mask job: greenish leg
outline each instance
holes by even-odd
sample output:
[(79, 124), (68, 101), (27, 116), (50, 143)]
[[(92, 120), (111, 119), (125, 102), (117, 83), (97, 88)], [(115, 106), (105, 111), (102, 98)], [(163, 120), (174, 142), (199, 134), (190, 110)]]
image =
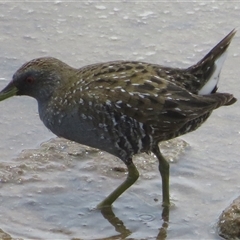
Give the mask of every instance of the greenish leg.
[(139, 176), (139, 173), (137, 169), (133, 163), (131, 162), (128, 166), (127, 164), (128, 171), (128, 175), (126, 180), (118, 187), (108, 196), (99, 204), (98, 204), (97, 208), (100, 208), (107, 207), (111, 206), (114, 201), (124, 192), (132, 185), (135, 183)]
[(163, 157), (160, 151), (158, 146), (156, 146), (153, 152), (155, 152), (154, 153), (158, 159), (159, 163), (159, 170), (161, 175), (162, 181), (162, 196), (163, 200), (162, 205), (164, 207), (169, 207), (170, 205), (169, 188), (169, 164), (167, 160)]

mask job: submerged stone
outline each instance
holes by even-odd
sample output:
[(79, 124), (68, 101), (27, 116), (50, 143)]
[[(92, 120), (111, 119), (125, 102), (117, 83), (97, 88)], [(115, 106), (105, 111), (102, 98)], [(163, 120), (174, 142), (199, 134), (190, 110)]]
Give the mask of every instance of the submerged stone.
[(232, 204), (223, 211), (219, 219), (218, 224), (218, 231), (220, 236), (226, 239), (236, 240), (240, 239), (240, 195), (238, 198), (234, 200)]

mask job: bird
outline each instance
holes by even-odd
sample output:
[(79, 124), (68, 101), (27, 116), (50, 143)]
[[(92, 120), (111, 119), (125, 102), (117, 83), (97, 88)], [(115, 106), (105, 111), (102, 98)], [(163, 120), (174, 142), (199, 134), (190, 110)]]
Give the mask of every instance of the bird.
[(142, 152), (154, 154), (158, 160), (158, 167), (162, 181), (162, 207), (170, 207), (169, 180), (169, 164), (160, 151), (159, 143), (182, 135), (195, 130), (205, 122), (214, 110), (222, 106), (228, 106), (234, 104), (237, 100), (232, 94), (217, 92), (220, 73), (225, 59), (228, 47), (236, 32), (234, 29), (224, 38), (206, 55), (197, 63), (187, 68), (175, 68), (146, 62), (121, 60), (92, 64), (77, 69), (53, 57), (42, 57), (34, 59), (22, 65), (14, 74), (11, 81), (0, 93), (0, 101), (13, 96), (29, 96), (37, 99), (39, 116), (45, 126), (57, 136), (110, 153), (124, 162), (128, 171), (126, 179), (111, 193), (96, 206), (100, 209), (112, 206), (116, 199), (138, 180), (139, 173), (133, 161), (133, 156)]

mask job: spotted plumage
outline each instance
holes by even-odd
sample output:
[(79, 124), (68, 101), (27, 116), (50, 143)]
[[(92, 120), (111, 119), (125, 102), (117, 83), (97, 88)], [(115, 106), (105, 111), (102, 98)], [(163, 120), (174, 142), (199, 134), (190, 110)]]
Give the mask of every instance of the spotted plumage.
[(161, 154), (158, 147), (159, 142), (173, 138), (195, 130), (209, 117), (213, 110), (221, 106), (233, 104), (236, 100), (230, 93), (217, 93), (217, 85), (221, 68), (225, 58), (227, 48), (236, 31), (232, 31), (198, 63), (187, 69), (172, 68), (150, 63), (129, 61), (116, 61), (91, 65), (78, 69), (73, 68), (57, 59), (48, 57), (35, 59), (25, 64), (15, 73), (11, 82), (0, 94), (0, 101), (13, 95), (27, 95), (33, 97), (38, 101), (39, 113), (41, 119), (50, 130), (57, 135), (73, 141), (106, 151), (120, 158), (128, 166), (129, 174), (125, 182), (121, 185), (98, 206), (102, 207), (110, 205), (129, 187), (137, 180), (139, 174), (132, 160), (134, 154), (152, 151), (157, 157), (159, 161), (159, 168), (163, 183), (163, 204), (169, 206), (169, 194), (168, 183), (169, 168), (168, 164)]

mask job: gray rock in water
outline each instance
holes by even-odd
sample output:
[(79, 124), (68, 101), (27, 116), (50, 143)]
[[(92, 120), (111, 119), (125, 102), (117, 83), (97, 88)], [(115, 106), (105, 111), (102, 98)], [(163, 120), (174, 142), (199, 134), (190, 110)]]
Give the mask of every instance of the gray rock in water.
[(224, 210), (219, 219), (218, 226), (218, 231), (220, 236), (226, 239), (237, 240), (239, 240), (240, 238), (240, 195), (238, 198), (234, 200), (232, 204)]

